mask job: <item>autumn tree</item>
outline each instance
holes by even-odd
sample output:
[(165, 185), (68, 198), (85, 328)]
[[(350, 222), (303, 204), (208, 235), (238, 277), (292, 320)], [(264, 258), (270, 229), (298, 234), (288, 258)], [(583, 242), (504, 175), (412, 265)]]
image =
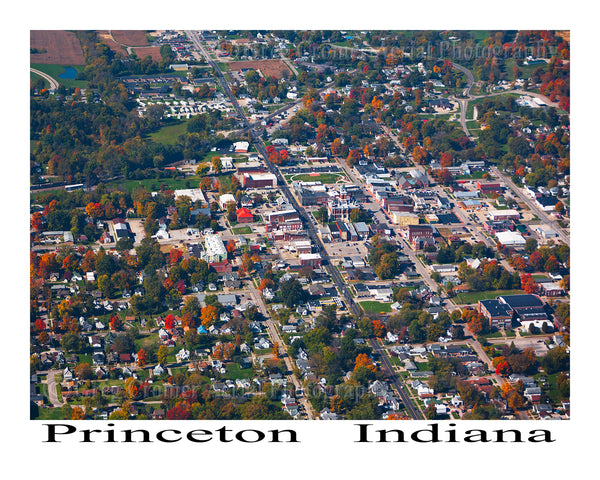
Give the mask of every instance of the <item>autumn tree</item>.
[(86, 380), (92, 378), (93, 374), (92, 366), (88, 363), (81, 363), (76, 366), (75, 371), (75, 373), (74, 371), (76, 377), (81, 380)]
[(144, 349), (140, 349), (137, 353), (137, 365), (141, 368), (143, 368), (147, 363), (147, 355), (145, 350)]
[(167, 364), (167, 361), (168, 349), (165, 345), (161, 345), (158, 349), (157, 355), (158, 363), (163, 366)]
[(534, 278), (528, 273), (526, 273), (521, 276), (521, 287), (524, 292), (528, 294), (535, 294), (538, 290), (538, 286)]
[(71, 409), (71, 420), (84, 420), (86, 416), (83, 408), (76, 406)]
[(372, 359), (365, 353), (361, 353), (356, 356), (354, 370), (364, 367), (374, 373), (377, 371), (377, 367), (374, 363)]
[(140, 385), (138, 381), (133, 377), (129, 377), (125, 382), (124, 386), (127, 396), (130, 400), (134, 400), (137, 397), (139, 393), (139, 387)]
[(176, 264), (182, 259), (183, 255), (182, 251), (178, 249), (174, 248), (172, 248), (169, 253), (169, 254), (171, 265), (175, 265)]
[(201, 324), (206, 328), (210, 327), (218, 318), (218, 313), (217, 308), (213, 305), (207, 305), (201, 309)]
[(121, 329), (122, 325), (121, 321), (117, 315), (113, 315), (110, 319), (109, 326), (111, 330), (116, 331)]
[(170, 314), (165, 317), (165, 329), (170, 330), (174, 328), (176, 321), (176, 317), (172, 314)]

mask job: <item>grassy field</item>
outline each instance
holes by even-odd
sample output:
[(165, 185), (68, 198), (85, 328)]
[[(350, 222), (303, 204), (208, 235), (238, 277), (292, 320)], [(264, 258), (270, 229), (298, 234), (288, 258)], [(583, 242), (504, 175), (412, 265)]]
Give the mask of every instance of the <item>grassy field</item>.
[(187, 132), (187, 121), (175, 121), (177, 122), (163, 127), (149, 135), (149, 138), (157, 143), (165, 145), (175, 145), (179, 136)]
[(60, 420), (64, 419), (64, 414), (61, 408), (38, 408), (39, 415), (35, 418), (38, 420)]
[(388, 313), (392, 311), (391, 307), (392, 303), (390, 302), (367, 301), (359, 302), (359, 304), (363, 309), (366, 312), (384, 313)]
[[(45, 64), (31, 64), (30, 67), (41, 71), (52, 77), (60, 83), (69, 88), (86, 88), (89, 82), (82, 80), (60, 78), (59, 75), (62, 75), (67, 67), (73, 68), (79, 72), (83, 71), (84, 66), (72, 66)], [(39, 76), (31, 72), (31, 78), (36, 78)]]
[(524, 292), (521, 290), (497, 290), (495, 291), (475, 292), (461, 293), (456, 295), (455, 299), (458, 304), (472, 304), (476, 303), (480, 300), (493, 299), (501, 295), (510, 295), (521, 294)]
[(285, 177), (287, 182), (298, 181), (311, 182), (315, 181), (319, 181), (325, 184), (330, 184), (335, 183), (339, 180), (342, 180), (347, 178), (343, 172), (338, 173), (323, 173), (316, 175), (306, 174), (302, 174), (286, 175)]
[(251, 227), (247, 226), (241, 226), (243, 227), (232, 228), (232, 232), (239, 235), (250, 234), (252, 233), (252, 231)]
[(106, 185), (111, 188), (116, 188), (122, 191), (132, 192), (136, 188), (142, 186), (147, 189), (152, 191), (156, 191), (160, 189), (161, 184), (165, 184), (170, 189), (179, 189), (198, 188), (201, 177), (194, 175), (189, 177), (175, 179), (171, 178), (152, 179), (132, 180), (119, 180), (107, 183)]

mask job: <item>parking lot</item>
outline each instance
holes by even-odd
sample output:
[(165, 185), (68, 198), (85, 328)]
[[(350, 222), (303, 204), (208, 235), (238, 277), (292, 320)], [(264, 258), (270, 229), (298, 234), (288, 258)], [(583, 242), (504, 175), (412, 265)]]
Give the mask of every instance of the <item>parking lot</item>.
[(504, 339), (491, 338), (487, 340), (493, 344), (505, 344), (509, 345), (513, 342), (518, 349), (522, 350), (526, 348), (530, 348), (534, 350), (536, 356), (539, 357), (546, 355), (548, 353), (548, 349), (544, 342), (545, 342), (548, 337), (546, 336), (528, 336), (526, 337), (520, 337)]
[(342, 258), (346, 256), (351, 257), (359, 256), (366, 259), (368, 254), (368, 250), (362, 242), (358, 241), (359, 242), (340, 242), (325, 244), (325, 247), (330, 257), (337, 260), (342, 260)]

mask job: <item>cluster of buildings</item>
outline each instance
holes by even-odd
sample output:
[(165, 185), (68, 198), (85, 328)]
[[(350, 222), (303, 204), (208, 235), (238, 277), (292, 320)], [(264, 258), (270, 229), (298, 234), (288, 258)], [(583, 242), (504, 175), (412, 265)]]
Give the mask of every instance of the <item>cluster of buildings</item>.
[(552, 320), (546, 310), (545, 303), (541, 300), (539, 296), (532, 294), (521, 294), (519, 295), (508, 295), (500, 296), (495, 299), (481, 300), (478, 303), (478, 311), (488, 319), (491, 328), (500, 329), (508, 329), (512, 328), (513, 321), (517, 321), (524, 327), (528, 329), (531, 324), (538, 328), (542, 328), (544, 324), (552, 328)]

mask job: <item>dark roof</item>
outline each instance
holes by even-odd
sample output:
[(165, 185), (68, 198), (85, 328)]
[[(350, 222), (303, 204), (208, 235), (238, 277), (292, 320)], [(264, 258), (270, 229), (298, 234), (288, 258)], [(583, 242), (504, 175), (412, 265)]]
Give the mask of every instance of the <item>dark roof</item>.
[(537, 201), (540, 205), (545, 206), (552, 206), (557, 205), (558, 201), (557, 197), (553, 196), (543, 195), (541, 197), (537, 198)]
[(488, 300), (480, 300), (479, 304), (480, 303), (487, 311), (492, 317), (508, 317), (512, 316), (512, 310), (509, 305), (502, 303), (496, 299), (490, 299)]
[(498, 299), (501, 302), (506, 304), (515, 309), (537, 307), (543, 307), (544, 303), (542, 301), (538, 296), (531, 294), (518, 294), (516, 295), (511, 295), (499, 296)]

